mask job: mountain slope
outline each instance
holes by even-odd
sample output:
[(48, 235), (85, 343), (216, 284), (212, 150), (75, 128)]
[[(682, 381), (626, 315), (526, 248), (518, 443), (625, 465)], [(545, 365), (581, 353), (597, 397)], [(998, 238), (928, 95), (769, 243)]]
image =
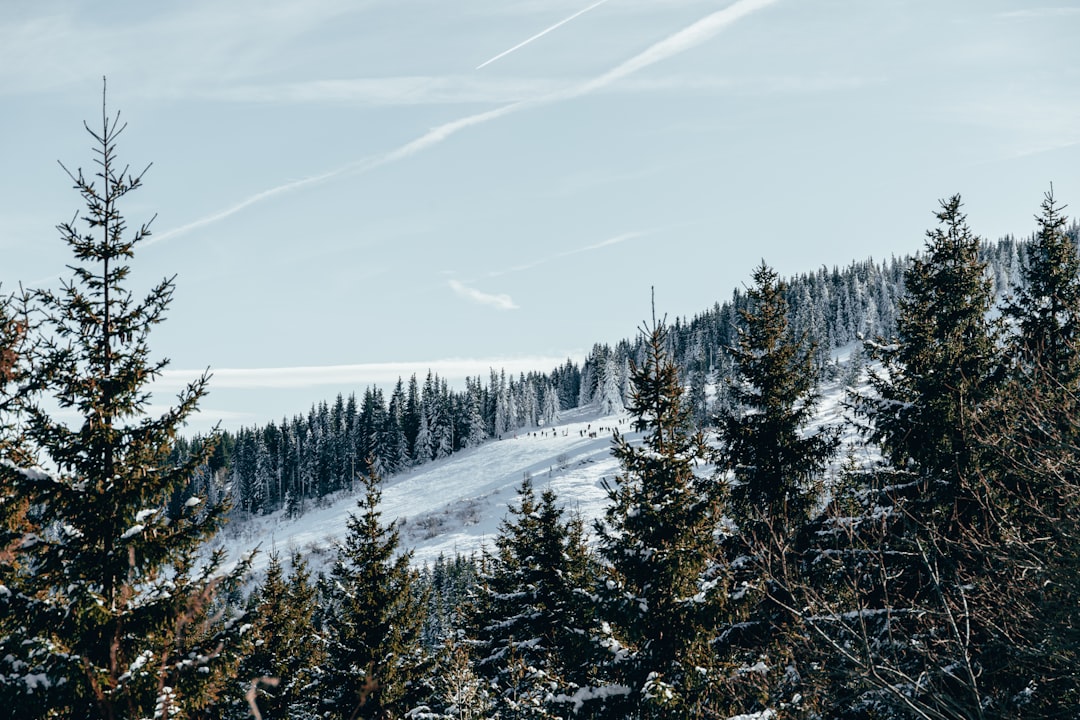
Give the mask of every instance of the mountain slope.
[[(522, 431), (385, 479), (381, 507), (384, 520), (397, 519), (404, 548), (413, 550), (416, 564), (432, 562), (440, 555), (470, 554), (490, 545), (524, 475), (529, 473), (538, 489), (553, 488), (564, 506), (581, 514), (588, 525), (602, 515), (607, 499), (601, 482), (618, 474), (618, 464), (610, 454), (612, 430), (616, 428), (632, 441), (640, 438), (640, 433), (632, 432), (628, 414), (602, 415), (595, 406), (562, 412), (553, 427)], [(213, 546), (225, 546), (233, 559), (257, 547), (261, 551), (255, 562), (256, 571), (265, 566), (270, 550), (287, 556), (294, 548), (303, 551), (316, 572), (331, 560), (333, 542), (343, 537), (348, 514), (356, 509), (357, 494), (344, 492), (325, 499), (298, 518), (288, 518), (283, 511), (231, 523), (216, 539)], [(845, 385), (839, 380), (824, 384), (818, 411), (810, 430), (819, 424), (840, 422)], [(845, 429), (846, 445), (853, 439), (853, 430)]]

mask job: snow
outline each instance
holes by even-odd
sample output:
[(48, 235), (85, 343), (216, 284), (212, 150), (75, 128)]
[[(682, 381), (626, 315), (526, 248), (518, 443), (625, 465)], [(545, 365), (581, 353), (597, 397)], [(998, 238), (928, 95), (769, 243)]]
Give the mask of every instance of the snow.
[(143, 509), (138, 512), (135, 517), (135, 522), (141, 524), (145, 523), (148, 519), (159, 511), (156, 509)]
[[(416, 566), (434, 562), (439, 556), (467, 555), (493, 546), (498, 528), (525, 475), (531, 476), (537, 494), (550, 487), (568, 511), (579, 513), (590, 530), (593, 520), (601, 518), (608, 501), (602, 482), (612, 480), (621, 469), (611, 454), (613, 429), (631, 443), (640, 443), (644, 433), (633, 431), (630, 416), (624, 412), (605, 416), (594, 406), (560, 412), (553, 426), (507, 432), (503, 437), (383, 480), (381, 510), (384, 523), (396, 519), (403, 550), (411, 550)], [(265, 568), (270, 551), (286, 557), (298, 549), (315, 572), (328, 569), (333, 559), (333, 543), (344, 539), (348, 514), (358, 512), (357, 501), (363, 498), (359, 483), (356, 490), (309, 502), (307, 511), (298, 518), (287, 518), (284, 511), (229, 523), (210, 545), (211, 550), (223, 546), (234, 561), (259, 547), (253, 568), (257, 573)], [(841, 379), (822, 383), (817, 411), (806, 431), (811, 434), (826, 425), (841, 425), (847, 389)], [(843, 428), (842, 445), (832, 468), (838, 470), (850, 449), (861, 453), (856, 462), (869, 464), (873, 459), (849, 424)], [(840, 361), (846, 349), (835, 351)], [(193, 498), (186, 503), (189, 507), (199, 499)], [(867, 392), (864, 383), (856, 389)]]
[[(554, 426), (515, 432), (384, 480), (380, 509), (384, 522), (397, 519), (403, 548), (412, 551), (417, 566), (432, 562), (440, 555), (469, 554), (493, 545), (498, 528), (526, 473), (530, 476), (537, 492), (552, 488), (567, 511), (580, 513), (587, 525), (602, 515), (608, 499), (601, 482), (618, 474), (619, 464), (610, 454), (612, 430), (616, 428), (630, 441), (640, 441), (642, 433), (632, 432), (627, 414), (601, 415), (595, 407), (561, 412)], [(226, 547), (230, 558), (238, 558), (257, 547), (263, 551), (255, 558), (254, 570), (264, 569), (270, 550), (286, 556), (299, 549), (316, 573), (332, 563), (332, 542), (345, 538), (347, 515), (358, 512), (357, 501), (363, 498), (359, 485), (354, 493), (343, 493), (324, 500), (298, 518), (287, 518), (284, 511), (228, 524), (211, 544), (211, 548)]]

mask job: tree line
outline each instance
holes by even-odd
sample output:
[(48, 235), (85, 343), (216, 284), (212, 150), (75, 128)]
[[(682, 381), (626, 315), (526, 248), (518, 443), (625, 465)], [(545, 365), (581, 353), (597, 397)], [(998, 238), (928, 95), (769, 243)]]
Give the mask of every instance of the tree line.
[[(619, 412), (630, 397), (630, 362), (642, 362), (647, 349), (641, 337), (611, 345), (596, 343), (582, 363), (569, 360), (548, 372), (521, 373), (517, 378), (492, 369), (486, 383), (479, 377), (466, 378), (464, 390), (450, 389), (446, 380), (431, 372), (420, 382), (415, 375), (404, 381), (400, 377), (388, 395), (376, 385), (364, 390), (359, 400), (354, 393), (313, 404), (307, 414), (221, 434), (213, 456), (175, 502), (197, 495), (231, 499), (234, 513), (265, 514), (284, 509), (291, 518), (302, 514), (308, 506), (333, 493), (352, 488), (361, 474), (373, 472), (384, 478), (516, 432), (553, 426), (559, 412), (590, 405), (604, 412)], [(859, 339), (895, 334), (898, 303), (904, 292), (904, 275), (915, 258), (894, 258), (886, 262), (860, 261), (843, 268), (824, 268), (787, 279), (781, 287), (793, 330), (815, 344), (813, 372), (825, 377), (842, 371), (831, 355), (836, 348), (854, 345), (854, 358), (843, 372), (855, 375), (867, 360)], [(727, 391), (735, 378), (736, 357), (731, 348), (738, 342), (739, 317), (752, 301), (749, 291), (736, 289), (731, 299), (687, 320), (675, 318), (666, 332), (665, 347), (688, 390), (694, 424), (705, 428), (734, 401)], [(979, 256), (986, 264), (995, 297), (1004, 297), (1018, 281), (1028, 245), (1007, 237), (994, 243), (980, 243)], [(184, 460), (200, 439), (178, 439), (172, 459)], [(1075, 238), (1077, 225), (1066, 229)]]

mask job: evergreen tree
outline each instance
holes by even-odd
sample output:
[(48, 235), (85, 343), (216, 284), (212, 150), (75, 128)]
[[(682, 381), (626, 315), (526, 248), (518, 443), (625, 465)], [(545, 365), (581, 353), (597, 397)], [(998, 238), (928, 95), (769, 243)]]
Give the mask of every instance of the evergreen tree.
[(815, 349), (804, 337), (793, 337), (787, 320), (788, 306), (784, 298), (785, 286), (778, 281), (776, 273), (763, 262), (754, 272), (754, 285), (748, 292), (749, 305), (739, 312), (744, 325), (740, 332), (738, 346), (731, 349), (736, 363), (736, 380), (730, 391), (735, 406), (721, 413), (719, 436), (723, 444), (720, 463), (731, 471), (735, 480), (730, 496), (740, 518), (780, 521), (773, 528), (783, 528), (790, 538), (809, 517), (817, 492), (816, 482), (838, 446), (838, 430), (826, 429), (805, 437), (803, 429), (814, 416), (817, 401), (814, 359)]
[(601, 653), (598, 662), (605, 680), (601, 686), (577, 693), (577, 699), (596, 698), (597, 713), (603, 717), (656, 718), (700, 717), (717, 710), (712, 696), (721, 681), (710, 643), (723, 619), (728, 593), (728, 572), (715, 534), (721, 515), (721, 483), (696, 475), (695, 464), (708, 456), (702, 435), (690, 433), (677, 370), (665, 350), (666, 340), (664, 326), (655, 324), (646, 334), (646, 358), (643, 365), (632, 364), (633, 390), (628, 408), (636, 431), (645, 433), (643, 446), (633, 445), (616, 431), (613, 452), (623, 469), (612, 484), (606, 484), (610, 502), (603, 521), (596, 524), (599, 552), (603, 565), (598, 586)]
[(549, 717), (558, 711), (553, 702), (557, 692), (572, 693), (586, 680), (584, 642), (590, 628), (586, 600), (579, 590), (587, 585), (591, 569), (580, 520), (564, 521), (553, 490), (544, 490), (538, 503), (530, 479), (526, 478), (518, 489), (518, 504), (509, 508), (510, 516), (501, 523), (496, 542), (496, 554), (487, 561), (480, 582), (475, 623), (476, 668), (491, 681), (496, 710), (508, 717)]
[(858, 516), (846, 510), (817, 536), (841, 541), (823, 557), (845, 558), (844, 566), (835, 573), (847, 587), (846, 593), (819, 593), (849, 598), (847, 607), (821, 602), (830, 611), (813, 610), (811, 617), (829, 617), (835, 624), (831, 630), (818, 622), (819, 636), (831, 638), (829, 647), (853, 664), (853, 671), (838, 686), (849, 689), (870, 682), (870, 697), (887, 717), (907, 716), (913, 712), (923, 717), (985, 717), (990, 709), (984, 681), (996, 663), (994, 645), (993, 601), (982, 595), (979, 578), (996, 563), (986, 551), (996, 542), (992, 507), (985, 492), (988, 451), (979, 438), (992, 416), (1000, 381), (996, 326), (988, 317), (992, 301), (991, 281), (979, 256), (979, 242), (966, 225), (958, 195), (940, 203), (939, 227), (928, 232), (926, 255), (915, 260), (905, 274), (906, 296), (900, 301), (896, 338), (891, 344), (870, 343), (870, 354), (881, 361), (884, 370), (870, 373), (873, 395), (853, 397), (855, 410), (869, 421), (868, 435), (884, 449), (886, 464), (866, 474), (860, 493), (872, 499)]
[(1039, 229), (1027, 249), (1027, 263), (1020, 271), (1021, 283), (1013, 299), (1006, 303), (1003, 314), (1013, 323), (1014, 329), (1010, 337), (1013, 354), (1023, 374), (1033, 383), (1045, 386), (1051, 384), (1068, 391), (1076, 391), (1080, 378), (1080, 259), (1075, 239), (1068, 234), (1062, 206), (1058, 205), (1051, 191), (1046, 193), (1041, 207), (1042, 213), (1036, 217)]
[(268, 718), (315, 719), (318, 715), (317, 698), (323, 669), (325, 640), (316, 633), (312, 620), (316, 607), (316, 593), (303, 557), (297, 551), (291, 558), (292, 569), (290, 577), (286, 578), (278, 556), (272, 554), (264, 580), (250, 598), (248, 616), (252, 625), (249, 634), (252, 650), (242, 659), (237, 675), (245, 700), (237, 717), (251, 717), (246, 696), (252, 693), (262, 716)]
[(784, 588), (793, 581), (790, 574), (779, 582), (772, 574), (795, 565), (799, 536), (811, 517), (823, 472), (838, 447), (838, 430), (826, 428), (807, 436), (804, 428), (814, 416), (816, 397), (815, 347), (804, 337), (794, 337), (789, 326), (785, 287), (764, 262), (755, 270), (753, 287), (747, 293), (749, 303), (739, 311), (744, 325), (740, 330), (738, 346), (731, 349), (736, 363), (736, 377), (730, 392), (735, 404), (721, 415), (717, 465), (731, 473), (734, 517), (739, 532), (726, 541), (732, 564), (740, 568), (734, 579), (743, 589), (737, 604), (741, 623), (725, 632), (717, 650), (744, 668), (757, 668), (752, 672), (738, 672), (740, 710), (777, 712), (784, 705), (792, 716), (811, 701), (802, 677), (812, 663), (800, 663), (795, 653), (801, 628), (786, 607), (792, 603)]
[(400, 717), (419, 704), (428, 691), (423, 684), (427, 663), (420, 645), (424, 600), (414, 593), (418, 575), (410, 567), (411, 552), (399, 553), (399, 535), (393, 523), (387, 526), (382, 524), (378, 507), (381, 495), (377, 478), (366, 474), (363, 479), (366, 496), (358, 501), (359, 515), (350, 515), (347, 525), (347, 536), (339, 548), (329, 578), (321, 586), (324, 602), (324, 632), (327, 639), (327, 662), (321, 694), (323, 711), (333, 718), (387, 718)]
[(607, 415), (620, 413), (624, 411), (622, 385), (619, 375), (619, 364), (614, 354), (608, 354), (604, 361), (602, 377), (597, 395), (597, 400), (601, 413)]
[[(925, 256), (915, 260), (904, 276), (906, 294), (900, 303), (896, 343), (872, 343), (868, 349), (871, 356), (881, 361), (884, 372), (871, 372), (870, 381), (875, 395), (855, 398), (855, 409), (870, 422), (869, 438), (880, 445), (894, 468), (911, 468), (929, 477), (942, 471), (963, 474), (975, 469), (976, 449), (971, 435), (979, 412), (992, 392), (996, 367), (996, 329), (988, 317), (993, 298), (985, 264), (978, 258), (979, 240), (968, 228), (958, 195), (941, 202), (941, 209), (936, 215), (940, 227), (928, 231)], [(947, 478), (938, 478), (945, 483), (955, 487)]]
[(467, 432), (463, 444), (465, 448), (478, 447), (487, 438), (486, 427), (482, 413), (482, 402), (480, 382), (479, 378), (473, 383), (468, 383), (467, 398)]
[(43, 715), (88, 718), (136, 718), (196, 713), (214, 702), (225, 683), (233, 623), (216, 620), (220, 592), (241, 573), (223, 576), (220, 552), (196, 562), (201, 546), (221, 525), (225, 508), (190, 499), (175, 518), (165, 512), (170, 498), (187, 485), (214, 448), (211, 440), (194, 449), (187, 460), (175, 466), (168, 460), (177, 429), (190, 417), (207, 388), (205, 375), (180, 392), (176, 406), (158, 417), (149, 415), (148, 383), (160, 374), (167, 361), (151, 361), (148, 339), (151, 328), (162, 321), (173, 291), (172, 279), (163, 280), (138, 302), (124, 285), (136, 246), (150, 235), (147, 224), (129, 234), (119, 206), (143, 179), (117, 163), (116, 144), (125, 127), (108, 115), (103, 102), (101, 131), (92, 131), (97, 170), (91, 178), (81, 172), (68, 173), (86, 204), (86, 231), (81, 233), (74, 220), (58, 228), (75, 256), (74, 277), (57, 292), (41, 290), (34, 297), (41, 314), (42, 333), (35, 363), (35, 385), (61, 409), (78, 417), (72, 426), (53, 416), (45, 404), (29, 403), (24, 410), (27, 436), (50, 470), (0, 468), (28, 505), (34, 533), (18, 543), (10, 591), (0, 592), (0, 617), (20, 618), (15, 629), (0, 639), (0, 695), (8, 709), (18, 708), (21, 718)]

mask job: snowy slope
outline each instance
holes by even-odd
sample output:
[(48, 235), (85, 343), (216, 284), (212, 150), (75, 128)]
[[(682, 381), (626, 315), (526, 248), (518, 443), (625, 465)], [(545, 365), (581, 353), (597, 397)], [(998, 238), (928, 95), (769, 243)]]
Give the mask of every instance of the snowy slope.
[[(587, 524), (601, 516), (607, 499), (601, 481), (618, 473), (618, 464), (610, 454), (612, 429), (616, 428), (632, 441), (640, 439), (640, 433), (632, 432), (627, 414), (601, 415), (595, 407), (562, 412), (555, 427), (519, 432), (384, 480), (381, 509), (384, 521), (398, 519), (403, 546), (413, 550), (416, 564), (432, 562), (441, 553), (449, 557), (459, 553), (468, 554), (490, 544), (526, 472), (531, 476), (537, 492), (552, 487), (565, 507), (581, 513)], [(274, 550), (286, 557), (295, 549), (302, 550), (316, 572), (331, 561), (333, 541), (343, 538), (348, 515), (356, 510), (357, 495), (345, 493), (328, 498), (295, 520), (286, 517), (283, 510), (267, 516), (231, 523), (214, 542), (214, 546), (225, 546), (233, 559), (257, 547), (261, 550), (255, 562), (256, 572), (265, 566), (268, 551)], [(844, 388), (838, 381), (824, 386), (818, 414), (811, 428), (841, 421)], [(844, 439), (850, 443), (853, 434), (848, 429)]]

